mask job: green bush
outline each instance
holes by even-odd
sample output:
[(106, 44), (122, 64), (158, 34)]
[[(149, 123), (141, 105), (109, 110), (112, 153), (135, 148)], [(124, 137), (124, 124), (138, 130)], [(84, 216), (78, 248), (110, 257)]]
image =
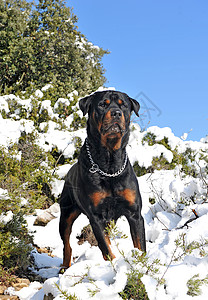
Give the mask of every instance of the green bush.
[(170, 170), (175, 168), (176, 167), (171, 164), (171, 162), (170, 164), (167, 160), (163, 155), (163, 153), (161, 153), (160, 157), (153, 157), (152, 162), (152, 166), (153, 170)]
[(82, 96), (97, 89), (104, 84), (106, 80), (104, 76), (104, 70), (101, 61), (103, 56), (108, 52), (89, 43), (86, 37), (78, 31), (78, 27), (76, 26), (77, 18), (63, 0), (39, 0), (34, 3), (24, 0), (6, 0), (0, 2), (0, 75), (0, 93), (4, 94), (19, 93), (24, 90), (28, 91), (32, 93), (39, 88), (47, 84), (52, 84), (53, 88), (48, 90), (46, 94), (47, 99), (53, 100), (62, 97), (66, 97), (68, 93), (77, 90)]
[(201, 289), (200, 289), (202, 285), (208, 285), (208, 275), (204, 278), (200, 279), (199, 276), (199, 274), (197, 274), (195, 275), (188, 280), (187, 284), (188, 290), (187, 295), (194, 297), (195, 296), (200, 296), (201, 294)]
[(142, 142), (143, 146), (146, 142), (149, 146), (152, 146), (156, 144), (160, 144), (165, 146), (168, 150), (171, 150), (171, 147), (169, 146), (168, 139), (169, 138), (165, 137), (161, 140), (157, 141), (156, 139), (156, 135), (155, 134), (151, 132), (147, 132), (144, 136), (142, 140)]
[(147, 142), (149, 146), (153, 146), (156, 142), (156, 135), (150, 132), (147, 132), (143, 138), (142, 141), (143, 146), (145, 143), (146, 142)]
[[(52, 172), (55, 162), (55, 161), (51, 154), (43, 151), (40, 147), (35, 144), (34, 140), (35, 138), (33, 134), (22, 134), (18, 144), (14, 144), (7, 150), (0, 146), (0, 188), (7, 189), (9, 195), (9, 199), (4, 201), (4, 203), (0, 202), (0, 209), (4, 212), (11, 209), (16, 212), (23, 209), (25, 213), (31, 213), (34, 209), (43, 207), (53, 203), (54, 199), (51, 193), (51, 183), (53, 179)], [(21, 205), (23, 199), (27, 199), (27, 204)], [(18, 154), (21, 154), (21, 159), (16, 158)]]
[(137, 270), (132, 270), (128, 275), (128, 280), (125, 288), (120, 294), (121, 298), (126, 300), (130, 299), (134, 300), (147, 300), (149, 299), (144, 285), (141, 280), (143, 274)]
[(28, 234), (25, 220), (22, 211), (17, 213), (13, 214), (13, 218), (8, 223), (4, 224), (5, 223), (0, 223), (0, 281), (2, 282), (10, 275), (15, 273), (16, 275), (21, 274), (27, 270), (28, 264), (29, 256), (32, 249), (31, 245), (32, 241), (32, 236)]
[(51, 184), (53, 179), (52, 172), (55, 162), (53, 156), (49, 153), (45, 152), (35, 144), (35, 136), (32, 134), (27, 134), (23, 133), (17, 144), (12, 145), (7, 149), (0, 147), (0, 188), (7, 190), (8, 194), (6, 194), (0, 202), (0, 209), (2, 217), (10, 211), (13, 215), (12, 220), (5, 224), (0, 222), (0, 276), (1, 281), (5, 281), (9, 274), (20, 274), (25, 271), (29, 263), (28, 254), (31, 250), (32, 237), (28, 233), (24, 216), (31, 213), (38, 208), (45, 208), (54, 203), (55, 199), (51, 193)]
[(137, 177), (143, 176), (144, 175), (148, 173), (150, 173), (154, 171), (152, 168), (152, 167), (145, 168), (144, 166), (141, 167), (138, 162), (139, 161), (136, 161), (133, 166), (134, 171)]
[[(168, 162), (166, 158), (164, 157), (163, 153), (158, 157), (153, 157), (152, 161), (152, 165), (146, 169), (143, 165), (142, 168), (137, 161), (135, 162), (133, 167), (135, 172), (138, 177), (141, 176), (145, 175), (145, 174), (154, 172), (154, 170), (172, 170), (176, 168), (176, 166), (180, 166), (182, 171), (185, 175), (189, 175), (195, 177), (199, 176), (199, 170), (197, 171), (195, 164), (196, 153), (190, 148), (187, 148), (183, 153), (179, 153), (177, 146), (175, 149), (171, 149), (169, 142), (167, 137), (165, 137), (161, 140), (157, 141), (156, 139), (156, 135), (150, 132), (149, 132), (142, 138), (142, 143), (148, 143), (149, 146), (154, 146), (152, 145), (158, 144), (162, 145), (167, 149), (172, 152), (173, 156), (172, 162)], [(204, 157), (202, 154), (200, 159), (204, 159), (206, 162), (206, 154)]]

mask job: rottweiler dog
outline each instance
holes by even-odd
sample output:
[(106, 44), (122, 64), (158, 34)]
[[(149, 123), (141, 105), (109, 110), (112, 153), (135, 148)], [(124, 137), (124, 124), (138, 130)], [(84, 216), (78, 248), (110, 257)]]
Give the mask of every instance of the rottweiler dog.
[(115, 257), (110, 248), (110, 240), (106, 233), (106, 228), (111, 220), (116, 220), (122, 215), (126, 217), (129, 223), (134, 247), (146, 252), (146, 248), (144, 222), (141, 212), (142, 204), (137, 178), (130, 163), (125, 149), (128, 142), (130, 132), (129, 127), (131, 114), (133, 110), (137, 116), (140, 107), (139, 103), (126, 94), (121, 92), (108, 90), (95, 93), (80, 100), (79, 106), (85, 116), (88, 112), (87, 131), (87, 138), (81, 149), (78, 161), (69, 171), (66, 177), (64, 187), (60, 199), (61, 214), (59, 227), (60, 235), (63, 241), (64, 247), (63, 254), (63, 264), (62, 268), (68, 268), (71, 264), (71, 257), (72, 251), (69, 241), (73, 223), (80, 213), (84, 213), (88, 218), (102, 254), (105, 260), (109, 258), (113, 259)]

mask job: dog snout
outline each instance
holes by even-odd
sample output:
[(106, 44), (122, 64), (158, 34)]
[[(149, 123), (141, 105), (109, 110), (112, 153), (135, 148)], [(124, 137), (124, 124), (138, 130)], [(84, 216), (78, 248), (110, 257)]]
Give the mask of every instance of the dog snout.
[(122, 114), (122, 112), (121, 111), (117, 109), (113, 109), (112, 111), (111, 109), (111, 116), (112, 118), (117, 119), (121, 118)]

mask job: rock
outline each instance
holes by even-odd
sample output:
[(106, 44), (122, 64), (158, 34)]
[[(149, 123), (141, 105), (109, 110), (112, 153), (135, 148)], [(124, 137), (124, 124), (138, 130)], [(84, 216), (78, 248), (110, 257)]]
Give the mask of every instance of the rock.
[(42, 254), (40, 253), (45, 253), (49, 255), (51, 252), (49, 249), (45, 248), (41, 248), (37, 246), (36, 247), (36, 248), (38, 252), (38, 253)]
[(53, 255), (51, 250), (49, 249), (51, 248), (41, 248), (36, 245), (37, 246), (35, 246), (38, 252), (38, 253), (42, 254), (40, 253), (45, 253), (49, 255), (47, 256), (54, 257), (56, 256), (54, 255)]
[(51, 213), (52, 214), (54, 215), (59, 213), (60, 211), (60, 207), (58, 203), (54, 203), (52, 206), (51, 205), (49, 209), (48, 209)]
[(98, 244), (93, 232), (92, 229), (91, 225), (90, 224), (86, 226), (82, 229), (81, 234), (77, 236), (79, 246), (80, 244), (81, 246), (84, 242), (88, 241), (89, 242), (91, 246), (98, 246)]
[(24, 283), (16, 283), (12, 285), (15, 289), (15, 291), (18, 291), (25, 287), (28, 287), (28, 285)]
[(42, 214), (37, 217), (34, 222), (34, 225), (39, 226), (46, 226), (49, 222), (55, 218), (49, 211), (45, 210)]
[(22, 283), (27, 284), (28, 287), (30, 284), (30, 280), (26, 278), (18, 278), (16, 279), (17, 283)]
[(21, 290), (22, 288), (27, 287), (30, 285), (30, 281), (28, 279), (22, 278), (17, 278), (16, 282), (11, 285), (15, 288), (16, 292), (17, 291)]
[(12, 281), (9, 287), (0, 284), (0, 299), (8, 299), (13, 300), (20, 299), (16, 296), (12, 296), (8, 295), (11, 294), (7, 292), (7, 288), (8, 290), (10, 287), (16, 291), (18, 291), (22, 289), (24, 287), (28, 287), (30, 285), (30, 281), (28, 279), (24, 278), (19, 278), (15, 276), (13, 279), (15, 281)]
[(13, 296), (5, 295), (1, 295), (0, 298), (2, 300), (18, 300), (19, 299), (18, 296)]
[(47, 209), (35, 219), (34, 224), (34, 225), (39, 226), (45, 226), (52, 220), (57, 217), (58, 212), (59, 214), (60, 208), (58, 203), (54, 203), (51, 207)]
[[(3, 295), (5, 290), (6, 290), (6, 286), (2, 285), (0, 285), (0, 295), (2, 295)], [(0, 297), (1, 300), (1, 296)]]

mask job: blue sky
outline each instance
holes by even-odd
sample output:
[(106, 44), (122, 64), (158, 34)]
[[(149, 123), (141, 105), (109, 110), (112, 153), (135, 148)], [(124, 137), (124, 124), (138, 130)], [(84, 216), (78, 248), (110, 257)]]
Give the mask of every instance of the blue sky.
[(192, 130), (189, 134), (188, 139), (197, 140), (208, 135), (208, 0), (202, 0), (198, 1), (194, 0), (149, 0), (145, 1), (137, 0), (107, 0), (103, 1), (93, 0), (69, 0), (65, 3), (72, 8), (79, 19), (77, 24), (80, 30), (92, 43), (112, 52), (103, 58), (103, 64), (106, 71), (105, 75), (107, 79), (106, 86), (125, 92), (140, 102), (141, 107), (139, 124), (144, 128), (155, 125), (161, 127), (170, 127), (176, 136), (180, 136), (185, 132)]

